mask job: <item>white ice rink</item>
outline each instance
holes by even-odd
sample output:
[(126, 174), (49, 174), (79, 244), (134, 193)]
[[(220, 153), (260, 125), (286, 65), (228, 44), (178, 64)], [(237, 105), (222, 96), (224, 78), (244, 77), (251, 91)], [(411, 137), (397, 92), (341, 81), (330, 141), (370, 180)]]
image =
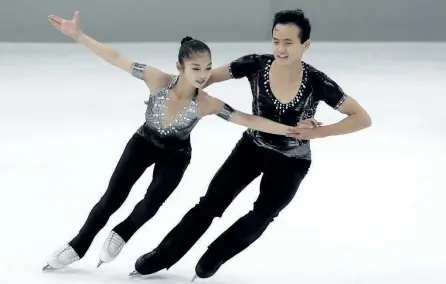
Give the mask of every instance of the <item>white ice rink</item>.
[[(333, 78), (368, 110), (373, 120), (373, 126), (359, 133), (312, 141), (313, 166), (294, 200), (270, 226), (262, 237), (246, 250), (225, 264), (214, 277), (196, 283), (233, 284), (401, 284), (446, 284), (446, 44), (382, 44), (314, 43), (304, 59)], [(244, 129), (215, 117), (203, 118), (192, 134), (193, 160), (179, 187), (158, 212), (130, 241), (115, 261), (96, 269), (100, 247), (111, 228), (126, 217), (143, 196), (151, 178), (152, 168), (139, 180), (125, 203), (96, 238), (85, 258), (62, 271), (46, 273), (41, 272), (48, 255), (73, 237), (81, 227), (92, 207), (105, 191), (111, 174), (129, 138), (143, 122), (148, 91), (142, 82), (107, 64), (78, 44), (1, 44), (0, 49), (0, 280), (0, 284), (83, 283), (142, 283), (165, 284), (189, 283), (194, 273), (195, 264), (211, 242), (237, 219), (250, 210), (258, 192), (259, 179), (255, 180), (234, 202), (221, 219), (216, 219), (208, 231), (185, 257), (172, 268), (149, 277), (129, 279), (127, 275), (133, 270), (136, 259), (156, 246), (165, 235), (198, 200), (204, 193), (210, 180), (235, 145)], [(134, 59), (155, 65), (166, 71), (175, 72), (178, 44), (112, 44), (118, 50)], [(246, 80), (234, 80), (212, 86), (206, 91), (240, 110), (251, 112), (251, 94)], [(270, 44), (211, 44), (215, 68), (247, 53), (269, 52)], [(344, 117), (321, 103), (316, 118), (327, 125)]]

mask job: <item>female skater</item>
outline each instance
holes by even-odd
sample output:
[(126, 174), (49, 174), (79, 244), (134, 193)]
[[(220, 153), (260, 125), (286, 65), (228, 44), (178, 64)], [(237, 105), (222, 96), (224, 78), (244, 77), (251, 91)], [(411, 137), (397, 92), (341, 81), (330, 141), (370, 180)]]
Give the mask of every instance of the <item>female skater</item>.
[(308, 128), (317, 126), (317, 122), (309, 121), (294, 127), (285, 125), (260, 117), (233, 110), (230, 106), (219, 100), (208, 95), (201, 89), (211, 75), (211, 53), (209, 47), (203, 42), (187, 37), (181, 41), (182, 45), (179, 50), (177, 67), (179, 75), (167, 74), (151, 66), (129, 60), (117, 51), (93, 39), (82, 32), (79, 27), (79, 14), (77, 11), (71, 21), (53, 15), (49, 16), (50, 23), (58, 30), (82, 44), (110, 64), (126, 71), (135, 77), (144, 81), (151, 92), (147, 102), (146, 121), (130, 139), (114, 171), (105, 194), (93, 208), (77, 236), (50, 257), (44, 270), (64, 267), (82, 258), (86, 253), (94, 238), (106, 224), (111, 216), (125, 201), (131, 189), (147, 168), (154, 164), (153, 179), (144, 198), (137, 204), (129, 216), (111, 231), (101, 250), (99, 264), (113, 261), (135, 232), (154, 216), (160, 207), (176, 188), (180, 182), (191, 158), (190, 132), (203, 116), (214, 114), (230, 122), (268, 133), (280, 135), (297, 132), (299, 128)]

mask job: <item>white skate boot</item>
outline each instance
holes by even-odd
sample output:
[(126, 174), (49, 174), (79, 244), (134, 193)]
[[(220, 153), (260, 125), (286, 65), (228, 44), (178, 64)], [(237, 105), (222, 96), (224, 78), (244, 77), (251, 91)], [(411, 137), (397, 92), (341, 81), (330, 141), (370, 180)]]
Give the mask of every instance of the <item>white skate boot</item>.
[(62, 268), (71, 264), (80, 259), (78, 255), (71, 246), (67, 245), (66, 245), (62, 248), (57, 250), (51, 255), (47, 261), (47, 266), (43, 267), (43, 271)]
[(108, 237), (102, 247), (99, 258), (99, 262), (97, 266), (98, 267), (104, 263), (107, 263), (113, 261), (119, 254), (123, 248), (125, 244), (125, 242), (116, 232), (112, 231), (111, 231)]

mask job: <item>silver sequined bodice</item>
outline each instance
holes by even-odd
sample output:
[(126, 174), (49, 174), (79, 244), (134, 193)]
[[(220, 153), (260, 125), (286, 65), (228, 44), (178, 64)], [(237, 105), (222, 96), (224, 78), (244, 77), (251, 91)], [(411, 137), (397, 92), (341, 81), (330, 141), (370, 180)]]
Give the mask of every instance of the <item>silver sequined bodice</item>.
[(198, 114), (197, 96), (192, 99), (190, 104), (177, 114), (176, 119), (166, 126), (165, 117), (165, 112), (166, 104), (169, 99), (169, 93), (178, 80), (178, 76), (173, 76), (169, 84), (159, 90), (150, 96), (149, 100), (146, 102), (147, 106), (145, 116), (146, 122), (138, 129), (138, 133), (160, 147), (167, 148), (171, 148), (174, 150), (184, 151), (185, 150), (190, 151), (190, 134), (192, 130), (199, 121)]

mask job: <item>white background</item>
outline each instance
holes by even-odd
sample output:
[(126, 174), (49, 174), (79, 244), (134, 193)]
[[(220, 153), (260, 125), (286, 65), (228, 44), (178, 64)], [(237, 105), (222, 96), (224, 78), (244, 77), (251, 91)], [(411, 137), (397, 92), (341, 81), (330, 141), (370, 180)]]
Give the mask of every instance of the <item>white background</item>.
[[(445, 44), (315, 43), (303, 59), (336, 80), (348, 94), (356, 98), (369, 112), (374, 126), (358, 133), (312, 141), (313, 165), (294, 200), (271, 225), (258, 241), (223, 266), (213, 278), (198, 282), (227, 284), (240, 283), (380, 283), (442, 283), (446, 282), (445, 206), (446, 126), (444, 108), (446, 101), (446, 48)], [(85, 258), (63, 271), (47, 273), (40, 272), (48, 256), (77, 233), (93, 206), (104, 192), (112, 172), (128, 140), (143, 122), (148, 91), (142, 82), (105, 63), (81, 46), (69, 44), (2, 44), (0, 48), (0, 225), (0, 283), (124, 283), (149, 281), (155, 284), (188, 283), (194, 274), (195, 264), (210, 243), (236, 220), (250, 210), (258, 194), (259, 179), (255, 180), (233, 203), (183, 259), (167, 272), (163, 271), (149, 278), (130, 279), (126, 276), (133, 270), (136, 259), (156, 246), (165, 235), (198, 200), (205, 193), (208, 183), (229, 154), (245, 129), (215, 117), (204, 118), (192, 133), (193, 158), (181, 184), (152, 220), (136, 233), (115, 261), (96, 269), (100, 247), (111, 229), (128, 215), (144, 194), (151, 179), (152, 168), (138, 181), (126, 202), (98, 235)], [(178, 44), (115, 44), (117, 49), (132, 58), (174, 73)], [(243, 111), (251, 113), (251, 95), (247, 80), (233, 80), (210, 87), (206, 91)], [(214, 68), (247, 53), (269, 52), (270, 46), (266, 44), (212, 44)], [(315, 117), (327, 125), (344, 117), (322, 103)]]

